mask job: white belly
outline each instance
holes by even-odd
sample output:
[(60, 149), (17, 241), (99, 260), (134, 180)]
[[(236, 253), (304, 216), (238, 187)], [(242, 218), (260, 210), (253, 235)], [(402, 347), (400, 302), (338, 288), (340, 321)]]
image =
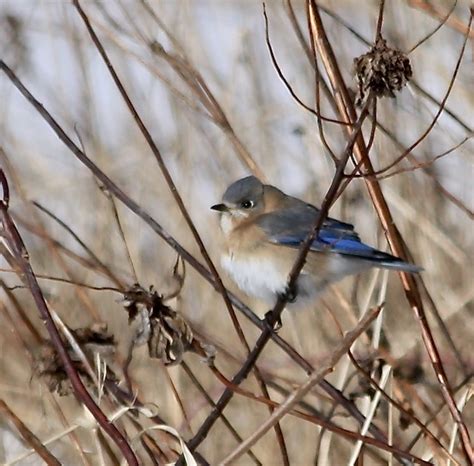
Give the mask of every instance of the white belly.
[(258, 257), (250, 258), (238, 258), (232, 254), (226, 254), (221, 257), (221, 262), (222, 266), (242, 291), (251, 296), (270, 302), (274, 301), (278, 293), (282, 293), (286, 288), (289, 270), (281, 270), (274, 261)]
[[(287, 267), (282, 266), (283, 261), (267, 259), (258, 255), (250, 256), (245, 255), (237, 256), (229, 252), (221, 257), (222, 266), (239, 288), (250, 296), (264, 300), (270, 304), (274, 304), (278, 294), (285, 292), (290, 271), (293, 264), (292, 260)], [(310, 274), (304, 268), (297, 281), (297, 292), (296, 305), (304, 304), (319, 295), (329, 284), (339, 281), (345, 276), (354, 274), (370, 268), (371, 264), (364, 261), (349, 260), (338, 255), (330, 255), (325, 268), (314, 273)]]

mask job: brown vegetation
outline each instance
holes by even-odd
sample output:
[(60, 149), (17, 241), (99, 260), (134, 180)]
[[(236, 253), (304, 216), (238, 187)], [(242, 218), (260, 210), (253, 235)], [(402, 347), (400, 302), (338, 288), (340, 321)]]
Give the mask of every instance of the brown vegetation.
[[(0, 460), (6, 464), (168, 464), (446, 464), (472, 464), (472, 355), (473, 301), (472, 238), (473, 202), (470, 118), (473, 112), (471, 12), (467, 2), (380, 2), (289, 0), (268, 3), (204, 1), (176, 2), (46, 2), (31, 9), (7, 0), (0, 5), (0, 99), (3, 111), (0, 126), (2, 260), (0, 318)], [(375, 271), (343, 282), (297, 314), (284, 310), (290, 296), (281, 295), (272, 310), (238, 292), (221, 270), (218, 258), (222, 246), (217, 221), (208, 207), (218, 202), (226, 185), (249, 172), (321, 207), (322, 216), (315, 222), (289, 277), (289, 290), (301, 271), (310, 243), (328, 214), (356, 224), (364, 240), (425, 268), (420, 276)]]

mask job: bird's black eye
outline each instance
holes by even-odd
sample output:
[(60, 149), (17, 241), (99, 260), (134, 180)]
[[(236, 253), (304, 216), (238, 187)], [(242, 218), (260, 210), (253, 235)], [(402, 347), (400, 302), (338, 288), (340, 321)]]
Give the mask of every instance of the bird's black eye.
[(241, 202), (241, 207), (245, 209), (248, 209), (253, 207), (254, 206), (254, 202), (250, 200), (243, 200), (245, 201)]

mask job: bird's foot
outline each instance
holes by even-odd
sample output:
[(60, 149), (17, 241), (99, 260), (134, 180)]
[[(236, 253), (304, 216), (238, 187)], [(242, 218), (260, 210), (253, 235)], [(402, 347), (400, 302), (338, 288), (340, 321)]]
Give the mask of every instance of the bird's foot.
[(273, 313), (271, 310), (266, 313), (265, 314), (263, 319), (262, 320), (263, 324), (267, 326), (273, 331), (277, 332), (282, 328), (282, 324), (281, 317), (280, 315), (275, 321)]

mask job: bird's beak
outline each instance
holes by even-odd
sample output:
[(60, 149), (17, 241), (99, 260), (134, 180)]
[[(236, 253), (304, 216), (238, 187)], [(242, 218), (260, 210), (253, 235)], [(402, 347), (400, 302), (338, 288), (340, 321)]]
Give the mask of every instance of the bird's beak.
[(221, 212), (228, 212), (229, 209), (228, 208), (226, 205), (221, 203), (222, 204), (217, 204), (210, 207), (210, 209), (215, 210)]

